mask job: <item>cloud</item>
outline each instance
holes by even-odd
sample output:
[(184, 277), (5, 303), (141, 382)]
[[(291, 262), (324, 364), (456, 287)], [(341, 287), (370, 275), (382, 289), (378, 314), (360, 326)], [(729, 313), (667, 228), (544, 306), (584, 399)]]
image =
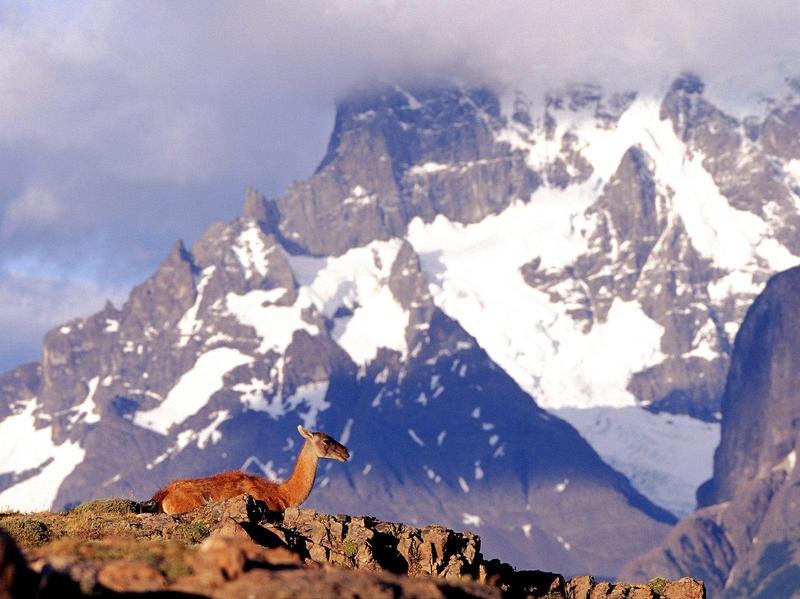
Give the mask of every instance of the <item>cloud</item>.
[(41, 354), (41, 345), (44, 334), (54, 326), (77, 317), (85, 317), (102, 307), (108, 298), (118, 305), (124, 300), (128, 291), (111, 286), (105, 286), (92, 282), (29, 276), (7, 271), (0, 271), (0, 329), (3, 333), (4, 342), (0, 348), (0, 373), (23, 361), (38, 360)]
[(778, 0), (768, 3), (712, 0), (701, 2), (537, 0), (490, 2), (471, 0), (377, 0), (283, 0), (216, 3), (179, 0), (143, 2), (53, 0), (29, 3), (0, 0), (0, 236), (0, 266), (27, 264), (33, 276), (42, 268), (58, 279), (88, 274), (107, 285), (130, 285), (150, 272), (176, 237), (192, 242), (210, 222), (229, 219), (240, 212), (243, 189), (252, 184), (272, 197), (281, 195), (292, 180), (308, 177), (322, 156), (333, 121), (333, 102), (354, 85), (377, 79), (426, 80), (454, 77), (469, 83), (488, 83), (499, 89), (520, 88), (534, 98), (566, 82), (591, 81), (615, 90), (632, 89), (658, 94), (681, 69), (694, 69), (706, 79), (708, 93), (731, 110), (752, 110), (759, 95), (777, 90), (783, 77), (800, 74), (800, 3)]
[(38, 185), (31, 185), (19, 196), (7, 203), (0, 225), (0, 237), (7, 237), (15, 231), (24, 227), (32, 231), (38, 231), (56, 223), (66, 210), (64, 206), (49, 189)]

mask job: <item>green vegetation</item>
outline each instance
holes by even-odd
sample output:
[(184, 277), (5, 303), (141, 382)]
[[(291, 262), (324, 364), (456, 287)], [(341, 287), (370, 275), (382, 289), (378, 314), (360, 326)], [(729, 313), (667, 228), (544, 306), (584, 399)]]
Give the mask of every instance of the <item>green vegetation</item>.
[(351, 559), (355, 557), (358, 549), (357, 543), (351, 539), (347, 538), (342, 545), (342, 550), (345, 556), (349, 557)]
[(662, 578), (654, 578), (648, 582), (648, 585), (655, 595), (660, 596), (667, 589), (668, 581)]
[(141, 513), (141, 508), (139, 503), (129, 500), (118, 498), (102, 499), (89, 501), (77, 506), (70, 511), (71, 514), (117, 514), (115, 515)]
[(70, 538), (80, 541), (100, 540), (109, 537), (144, 540), (151, 539), (173, 539), (185, 545), (193, 545), (207, 538), (212, 527), (211, 523), (205, 521), (201, 515), (176, 519), (170, 516), (154, 514), (147, 518), (143, 518), (141, 506), (136, 502), (118, 498), (96, 500), (83, 503), (68, 511), (59, 513), (45, 512), (22, 513), (14, 512), (0, 513), (0, 527), (9, 533), (23, 550), (32, 549), (49, 542), (65, 538)]
[(51, 530), (45, 522), (33, 516), (29, 516), (24, 514), (14, 514), (12, 515), (4, 515), (0, 520), (0, 527), (8, 533), (20, 546), (29, 547), (35, 547), (40, 546), (51, 540)]
[(187, 544), (195, 544), (200, 542), (209, 536), (210, 532), (209, 528), (201, 522), (188, 522), (177, 524), (172, 530), (172, 538)]

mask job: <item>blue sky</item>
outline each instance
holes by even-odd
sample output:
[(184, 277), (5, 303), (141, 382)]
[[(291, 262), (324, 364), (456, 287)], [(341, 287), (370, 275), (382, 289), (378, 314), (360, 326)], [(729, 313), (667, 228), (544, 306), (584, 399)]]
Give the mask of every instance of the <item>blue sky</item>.
[(800, 74), (800, 6), (795, 2), (586, 2), (530, 0), (498, 3), (446, 0), (439, 2), (282, 1), (222, 3), (200, 2), (0, 2), (0, 337), (0, 371), (38, 356), (44, 331), (71, 318), (90, 314), (110, 298), (119, 305), (130, 287), (152, 272), (177, 237), (190, 243), (211, 223), (238, 215), (245, 187), (253, 185), (272, 197), (280, 196), (292, 180), (308, 177), (323, 154), (332, 123), (335, 99), (356, 84), (375, 79), (413, 80), (446, 77), (522, 89), (534, 96), (569, 81), (596, 81), (610, 88), (659, 93), (681, 69), (694, 69), (706, 79), (710, 96), (735, 111), (756, 110), (758, 95), (779, 89), (783, 76)]

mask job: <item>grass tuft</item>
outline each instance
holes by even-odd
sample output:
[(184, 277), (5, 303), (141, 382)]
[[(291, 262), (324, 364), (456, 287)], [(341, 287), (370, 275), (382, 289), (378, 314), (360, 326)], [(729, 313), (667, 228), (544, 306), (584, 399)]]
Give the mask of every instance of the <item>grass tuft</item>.
[(109, 499), (101, 499), (89, 501), (81, 504), (72, 509), (69, 513), (78, 514), (115, 514), (119, 515), (126, 514), (133, 514), (141, 512), (141, 510), (138, 503), (133, 501), (120, 498), (113, 498)]
[(650, 588), (656, 595), (660, 596), (666, 590), (668, 583), (667, 579), (661, 578), (654, 578), (647, 583)]
[(5, 517), (0, 520), (0, 528), (4, 529), (16, 542), (20, 547), (35, 547), (40, 546), (48, 542), (51, 538), (51, 531), (47, 524), (41, 520), (22, 514), (17, 514)]

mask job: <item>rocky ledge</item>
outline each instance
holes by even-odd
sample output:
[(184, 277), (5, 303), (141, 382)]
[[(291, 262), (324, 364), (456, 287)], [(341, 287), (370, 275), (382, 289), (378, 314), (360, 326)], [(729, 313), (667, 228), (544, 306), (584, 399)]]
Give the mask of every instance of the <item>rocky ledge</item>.
[(379, 597), (394, 598), (514, 597), (588, 599), (705, 599), (703, 583), (687, 578), (676, 581), (656, 579), (644, 585), (598, 582), (588, 575), (565, 580), (562, 575), (538, 571), (519, 571), (497, 560), (487, 560), (480, 554), (480, 538), (469, 532), (455, 532), (437, 525), (420, 528), (363, 517), (325, 515), (306, 509), (291, 508), (284, 513), (271, 513), (253, 497), (245, 496), (209, 505), (183, 516), (147, 513), (146, 505), (120, 499), (91, 501), (64, 513), (0, 513), (0, 559), (0, 598), (118, 597), (122, 596), (244, 598), (330, 597), (335, 598)]

